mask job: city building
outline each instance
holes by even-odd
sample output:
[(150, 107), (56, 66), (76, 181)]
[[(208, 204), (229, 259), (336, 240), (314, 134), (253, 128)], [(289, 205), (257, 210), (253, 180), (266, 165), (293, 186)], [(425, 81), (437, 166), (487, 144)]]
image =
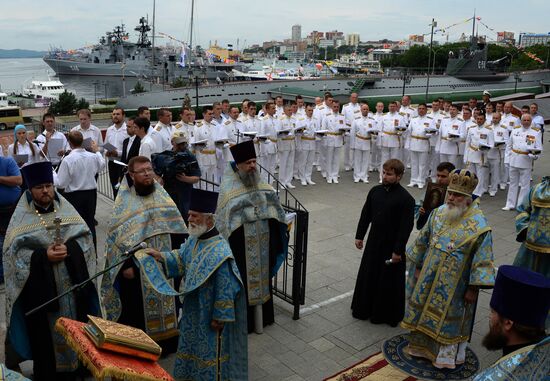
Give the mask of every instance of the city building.
[(513, 32), (501, 31), (503, 32), (497, 32), (497, 43), (509, 43), (513, 44), (515, 41), (515, 36)]
[(360, 35), (357, 33), (351, 33), (346, 36), (346, 45), (351, 46), (355, 46), (359, 45), (360, 41)]
[(550, 43), (550, 33), (544, 34), (522, 33), (520, 33), (519, 38), (519, 45), (523, 47), (527, 47), (540, 44), (542, 45), (546, 45)]
[(336, 30), (332, 30), (334, 31), (325, 32), (325, 37), (327, 40), (331, 40), (344, 39), (344, 33)]
[(292, 42), (300, 42), (301, 40), (301, 25), (296, 24), (298, 25), (292, 25), (292, 31), (291, 38)]
[(409, 41), (414, 42), (424, 42), (424, 35), (409, 35)]

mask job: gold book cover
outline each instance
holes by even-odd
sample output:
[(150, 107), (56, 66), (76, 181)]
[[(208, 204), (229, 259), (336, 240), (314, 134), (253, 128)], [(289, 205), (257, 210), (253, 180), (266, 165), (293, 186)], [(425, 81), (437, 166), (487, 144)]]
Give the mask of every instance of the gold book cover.
[[(99, 348), (103, 348), (106, 343), (118, 346), (123, 346), (150, 353), (158, 357), (161, 353), (161, 347), (143, 331), (143, 330), (103, 319), (94, 316), (88, 315), (91, 327), (95, 330), (85, 330)], [(96, 331), (95, 335), (90, 331)]]

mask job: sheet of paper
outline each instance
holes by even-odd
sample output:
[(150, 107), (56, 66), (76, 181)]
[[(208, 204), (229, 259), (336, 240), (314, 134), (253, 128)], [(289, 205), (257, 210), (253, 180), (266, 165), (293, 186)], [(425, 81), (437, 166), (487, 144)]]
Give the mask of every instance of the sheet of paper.
[(116, 153), (117, 149), (114, 145), (113, 145), (107, 142), (103, 146), (104, 150), (109, 151), (107, 152), (115, 151)]
[(58, 139), (50, 139), (48, 143), (48, 151), (47, 155), (49, 160), (55, 159), (59, 159), (58, 152), (64, 149), (63, 144), (64, 144), (63, 139), (62, 139), (56, 138)]

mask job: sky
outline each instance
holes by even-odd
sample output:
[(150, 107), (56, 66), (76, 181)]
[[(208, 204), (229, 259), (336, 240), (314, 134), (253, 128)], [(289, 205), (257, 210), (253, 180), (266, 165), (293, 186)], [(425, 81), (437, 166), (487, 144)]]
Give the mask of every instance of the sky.
[[(194, 43), (206, 47), (215, 41), (221, 46), (233, 45), (240, 48), (265, 41), (290, 38), (292, 24), (301, 24), (303, 37), (313, 30), (328, 31), (336, 29), (345, 33), (359, 33), (362, 41), (384, 39), (404, 40), (411, 34), (429, 33), (432, 17), (442, 28), (458, 23), (459, 25), (446, 29), (449, 42), (457, 40), (461, 34), (471, 32), (471, 24), (462, 22), (471, 17), (475, 10), (482, 22), (493, 30), (479, 24), (479, 33), (496, 41), (496, 31), (515, 31), (517, 40), (519, 32), (549, 33), (548, 16), (550, 12), (550, 0), (524, 0), (520, 2), (507, 0), (463, 0), (459, 1), (393, 0), (391, 9), (388, 1), (354, 0), (278, 0), (270, 2), (259, 0), (195, 0)], [(130, 40), (135, 41), (138, 35), (133, 30), (141, 16), (148, 16), (151, 23), (153, 12), (153, 0), (51, 0), (22, 0), (16, 1), (2, 0), (0, 19), (0, 49), (20, 49), (47, 50), (51, 47), (74, 49), (96, 43), (101, 35), (123, 22), (130, 33)], [(168, 34), (179, 40), (189, 41), (191, 0), (156, 0), (156, 31)], [(447, 36), (437, 33), (436, 40), (445, 41)], [(158, 44), (163, 45), (167, 38), (157, 39)]]

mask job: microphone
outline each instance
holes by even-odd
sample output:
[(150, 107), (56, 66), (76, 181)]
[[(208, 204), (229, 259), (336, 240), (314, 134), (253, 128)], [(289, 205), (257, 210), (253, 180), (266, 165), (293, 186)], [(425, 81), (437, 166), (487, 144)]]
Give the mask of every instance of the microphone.
[(138, 251), (142, 249), (145, 249), (149, 246), (144, 242), (142, 242), (132, 248), (124, 252), (123, 255), (129, 257), (136, 253)]

